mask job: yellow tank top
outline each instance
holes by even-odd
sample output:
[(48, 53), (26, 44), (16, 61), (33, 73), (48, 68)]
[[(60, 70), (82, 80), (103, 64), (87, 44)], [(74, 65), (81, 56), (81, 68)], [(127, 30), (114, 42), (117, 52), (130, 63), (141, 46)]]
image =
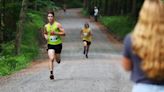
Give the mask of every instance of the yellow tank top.
[(82, 30), (83, 40), (85, 40), (91, 42), (92, 40), (92, 38), (91, 33), (89, 36), (90, 31), (91, 32), (90, 28), (83, 28)]
[(53, 45), (57, 45), (62, 43), (61, 37), (57, 35), (54, 35), (54, 32), (59, 32), (60, 31), (57, 26), (57, 22), (54, 22), (51, 26), (49, 23), (45, 25), (45, 27), (48, 33), (48, 44)]

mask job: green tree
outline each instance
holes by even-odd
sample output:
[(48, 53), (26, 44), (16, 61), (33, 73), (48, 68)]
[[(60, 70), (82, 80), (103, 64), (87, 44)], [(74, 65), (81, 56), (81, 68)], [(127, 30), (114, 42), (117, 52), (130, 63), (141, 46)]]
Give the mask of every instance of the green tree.
[(20, 54), (21, 42), (22, 35), (23, 29), (23, 27), (25, 20), (27, 9), (28, 0), (23, 0), (22, 3), (22, 8), (21, 9), (19, 19), (21, 20), (18, 21), (17, 30), (16, 35), (17, 33), (16, 37), (15, 42), (15, 53), (16, 55)]
[(85, 4), (84, 8), (85, 7), (87, 7), (87, 9), (88, 11), (94, 7), (95, 6), (97, 6), (100, 10), (101, 15), (111, 15), (109, 16), (116, 15), (129, 15), (129, 14), (133, 16), (134, 17), (136, 17), (138, 14), (140, 8), (143, 2), (143, 0), (137, 1), (139, 0), (84, 0)]
[(0, 14), (0, 45), (3, 41), (3, 32), (4, 28), (5, 24), (4, 26), (4, 21), (5, 9), (4, 11), (5, 7), (5, 0), (0, 0), (0, 7), (1, 5)]

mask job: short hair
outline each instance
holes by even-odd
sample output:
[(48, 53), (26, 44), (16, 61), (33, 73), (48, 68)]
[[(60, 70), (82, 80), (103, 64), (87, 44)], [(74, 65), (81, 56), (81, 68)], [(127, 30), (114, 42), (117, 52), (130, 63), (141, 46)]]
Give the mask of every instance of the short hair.
[(52, 14), (54, 16), (55, 15), (53, 11), (48, 11), (47, 15), (50, 14)]

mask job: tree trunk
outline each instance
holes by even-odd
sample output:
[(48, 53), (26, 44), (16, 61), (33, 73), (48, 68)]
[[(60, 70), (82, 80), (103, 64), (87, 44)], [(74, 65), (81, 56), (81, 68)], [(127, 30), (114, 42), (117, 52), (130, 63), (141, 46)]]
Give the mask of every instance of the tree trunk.
[(132, 16), (135, 17), (136, 15), (136, 0), (133, 0), (132, 3)]
[(23, 30), (23, 26), (25, 19), (26, 15), (27, 7), (28, 0), (23, 0), (22, 3), (22, 8), (21, 9), (19, 18), (20, 18), (17, 26), (17, 30), (15, 42), (15, 53), (16, 55), (20, 54), (21, 42), (22, 34)]
[(109, 6), (107, 5), (109, 5), (108, 0), (105, 0), (105, 4), (104, 2), (105, 6), (105, 14), (107, 14), (107, 16), (110, 11), (108, 9)]
[(4, 27), (5, 26), (4, 22), (5, 8), (5, 0), (0, 0), (0, 2), (2, 5), (1, 4), (2, 8), (0, 14), (0, 21), (1, 19), (0, 24), (0, 43), (2, 43), (4, 39), (3, 37), (3, 33)]
[(34, 7), (37, 12), (37, 1), (33, 2), (35, 3)]
[(85, 8), (89, 6), (87, 6), (88, 4), (88, 0), (83, 0), (83, 7)]
[(0, 5), (1, 7), (2, 6), (1, 8), (0, 6), (0, 32), (1, 30), (1, 25), (2, 17), (2, 13), (3, 6), (2, 3), (3, 3), (2, 0), (0, 0)]
[(4, 26), (5, 26), (4, 22), (5, 8), (5, 0), (0, 0), (0, 3), (2, 7), (1, 6), (0, 13), (0, 53), (2, 50), (1, 44), (3, 43), (4, 39), (3, 30), (4, 32)]

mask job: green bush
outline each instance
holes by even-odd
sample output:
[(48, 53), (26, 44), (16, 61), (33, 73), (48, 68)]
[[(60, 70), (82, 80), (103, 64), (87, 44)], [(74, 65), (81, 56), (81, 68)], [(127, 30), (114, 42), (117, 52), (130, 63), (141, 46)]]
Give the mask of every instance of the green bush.
[[(54, 3), (52, 0), (34, 0), (34, 3), (37, 3), (37, 7), (38, 9), (36, 10), (42, 11), (44, 12), (48, 10), (57, 10), (59, 8), (56, 6), (56, 2)], [(32, 9), (33, 9), (34, 7)], [(34, 6), (34, 5), (33, 6)], [(31, 7), (32, 7), (32, 6)]]
[(10, 74), (25, 67), (29, 64), (29, 58), (25, 57), (25, 55), (21, 55), (17, 56), (6, 56), (0, 57), (0, 67), (1, 65), (0, 70), (0, 76), (2, 76)]
[(84, 7), (82, 11), (83, 16), (89, 16), (89, 14), (86, 8), (85, 10)]
[(39, 28), (43, 26), (44, 24), (44, 20), (42, 14), (39, 12), (33, 11), (29, 11), (29, 13), (27, 15), (26, 22), (24, 26), (24, 29), (22, 37), (21, 50), (21, 55), (16, 56), (13, 54), (14, 50), (14, 41), (9, 42), (4, 44), (2, 44), (2, 49), (3, 49), (1, 54), (0, 55), (0, 76), (2, 76), (10, 74), (21, 69), (27, 67), (25, 66), (29, 65), (30, 61), (32, 61), (32, 59), (36, 58), (38, 54), (39, 50), (38, 41), (38, 34)]
[(117, 36), (121, 39), (123, 39), (126, 34), (132, 31), (135, 23), (135, 19), (133, 19), (127, 16), (105, 16), (100, 18), (100, 22), (106, 26), (107, 28), (108, 26), (109, 31), (116, 35)]
[(32, 11), (29, 13), (28, 12), (28, 16), (31, 18), (27, 20), (30, 20), (26, 22), (28, 23), (25, 24), (24, 35), (22, 38), (22, 47), (21, 49), (22, 53), (26, 53), (29, 54), (30, 57), (36, 57), (38, 53), (39, 48), (38, 43), (38, 34), (39, 32), (37, 31), (41, 31), (38, 29), (44, 25), (43, 15), (42, 17), (40, 14), (41, 13), (37, 13)]
[(10, 41), (10, 42), (3, 44), (1, 44), (2, 49), (3, 49), (1, 53), (0, 54), (1, 56), (6, 55), (13, 55), (14, 53), (13, 54), (14, 50), (14, 45), (13, 41)]

